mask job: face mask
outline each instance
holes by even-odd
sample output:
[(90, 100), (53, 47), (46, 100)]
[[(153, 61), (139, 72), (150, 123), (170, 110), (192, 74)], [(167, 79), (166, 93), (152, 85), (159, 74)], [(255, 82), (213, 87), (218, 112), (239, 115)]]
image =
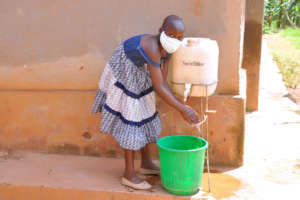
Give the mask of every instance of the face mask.
[(180, 46), (182, 42), (179, 40), (175, 38), (170, 37), (165, 34), (165, 30), (164, 32), (163, 30), (160, 36), (160, 41), (162, 46), (167, 53), (171, 53), (170, 54), (175, 52)]

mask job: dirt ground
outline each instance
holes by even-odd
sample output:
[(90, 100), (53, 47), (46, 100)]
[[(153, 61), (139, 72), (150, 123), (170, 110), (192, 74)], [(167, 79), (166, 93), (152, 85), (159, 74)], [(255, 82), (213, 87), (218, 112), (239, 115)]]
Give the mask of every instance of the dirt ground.
[(293, 89), (294, 88), (288, 88), (288, 89), (290, 96), (290, 97), (293, 101), (299, 105), (300, 105), (300, 85), (298, 85), (297, 88)]

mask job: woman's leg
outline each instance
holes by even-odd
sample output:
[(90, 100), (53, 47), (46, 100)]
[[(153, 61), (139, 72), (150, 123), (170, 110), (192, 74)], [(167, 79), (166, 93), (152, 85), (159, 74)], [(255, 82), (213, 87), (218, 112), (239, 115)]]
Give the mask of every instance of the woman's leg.
[(160, 169), (160, 168), (153, 163), (151, 157), (150, 150), (150, 146), (149, 144), (147, 145), (141, 149), (142, 160), (141, 161), (141, 167), (145, 169), (161, 170)]
[(139, 183), (143, 181), (143, 180), (139, 178), (136, 174), (134, 167), (134, 151), (125, 149), (125, 168), (124, 177), (134, 183)]

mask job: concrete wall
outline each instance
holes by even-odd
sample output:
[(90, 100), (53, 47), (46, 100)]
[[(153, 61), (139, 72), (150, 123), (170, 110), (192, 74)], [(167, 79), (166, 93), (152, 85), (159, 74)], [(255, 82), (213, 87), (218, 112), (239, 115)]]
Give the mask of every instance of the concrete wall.
[[(170, 14), (176, 14), (182, 17), (186, 26), (186, 36), (209, 37), (216, 40), (220, 46), (220, 57), (218, 94), (239, 95), (239, 70), (241, 59), (241, 47), (243, 34), (244, 0), (212, 0), (208, 1), (194, 0), (185, 1), (177, 0), (154, 0), (150, 1), (132, 0), (65, 0), (55, 1), (45, 0), (41, 1), (37, 0), (18, 1), (14, 0), (5, 0), (0, 3), (0, 123), (0, 147), (5, 148), (26, 149), (53, 152), (87, 154), (98, 154), (102, 152), (116, 154), (116, 147), (112, 145), (101, 150), (103, 143), (113, 143), (112, 138), (102, 134), (98, 134), (99, 116), (93, 116), (89, 114), (101, 72), (116, 46), (123, 40), (131, 36), (142, 33), (157, 33), (164, 17)], [(242, 102), (237, 103), (233, 96), (223, 97), (214, 97), (215, 102), (236, 102), (228, 104), (231, 110), (227, 111), (228, 115), (239, 116), (240, 119), (225, 127), (240, 126), (244, 119), (239, 113), (243, 113)], [(243, 135), (243, 129), (234, 129), (234, 135)], [(241, 146), (233, 145), (230, 151), (234, 149), (241, 152)], [(235, 163), (230, 159), (222, 163), (230, 165)], [(168, 128), (164, 128), (164, 134), (171, 134)], [(212, 124), (212, 129), (223, 129)], [(171, 109), (166, 106), (158, 106), (162, 109)], [(225, 117), (217, 115), (216, 121)], [(97, 139), (88, 137), (97, 134)]]
[[(1, 101), (0, 108), (1, 112), (0, 125), (0, 149), (20, 149), (65, 154), (97, 155), (112, 157), (121, 157), (123, 153), (118, 145), (110, 135), (99, 134), (99, 127), (100, 115), (93, 115), (89, 113), (94, 97), (94, 92), (85, 92), (43, 91), (39, 92), (29, 91), (1, 91), (0, 96)], [(211, 160), (212, 164), (226, 166), (238, 166), (242, 164), (243, 158), (244, 130), (244, 99), (239, 97), (227, 95), (218, 95), (210, 98), (209, 103), (209, 109), (217, 110), (217, 114), (209, 114), (209, 137)], [(158, 98), (157, 105), (162, 121), (162, 136), (182, 134), (189, 135), (200, 136), (196, 128), (189, 126), (182, 118), (180, 114)], [(195, 108), (201, 114), (201, 100), (198, 98), (190, 98), (187, 103)], [(152, 154), (157, 158), (157, 149), (153, 148)], [(204, 99), (202, 102), (204, 108)]]
[[(236, 0), (226, 0), (222, 1), (214, 0), (206, 1), (196, 0), (182, 1), (178, 0), (148, 1), (132, 0), (128, 1), (114, 0), (68, 0), (54, 1), (46, 0), (10, 1), (1, 1), (0, 12), (0, 21), (1, 27), (0, 36), (0, 89), (37, 89), (41, 90), (58, 89), (72, 89), (79, 90), (96, 89), (99, 75), (114, 49), (122, 40), (139, 33), (157, 33), (163, 19), (166, 15), (174, 13), (180, 15), (184, 20), (186, 27), (186, 36), (194, 36), (209, 37), (218, 41), (220, 48), (220, 71), (218, 92), (226, 94), (238, 94), (238, 74), (240, 51), (241, 29), (244, 1)], [(84, 69), (80, 70), (82, 65)]]

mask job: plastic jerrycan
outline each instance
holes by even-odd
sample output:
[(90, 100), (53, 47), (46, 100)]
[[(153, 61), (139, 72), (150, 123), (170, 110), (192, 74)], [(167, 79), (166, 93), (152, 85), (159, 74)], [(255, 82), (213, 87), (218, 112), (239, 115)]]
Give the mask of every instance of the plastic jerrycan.
[(171, 83), (173, 92), (183, 97), (186, 89), (186, 84), (192, 84), (189, 92), (189, 96), (194, 96), (199, 97), (212, 95), (217, 87), (218, 75), (219, 49), (217, 42), (208, 38), (184, 38), (183, 43), (179, 49), (172, 55), (172, 62)]

